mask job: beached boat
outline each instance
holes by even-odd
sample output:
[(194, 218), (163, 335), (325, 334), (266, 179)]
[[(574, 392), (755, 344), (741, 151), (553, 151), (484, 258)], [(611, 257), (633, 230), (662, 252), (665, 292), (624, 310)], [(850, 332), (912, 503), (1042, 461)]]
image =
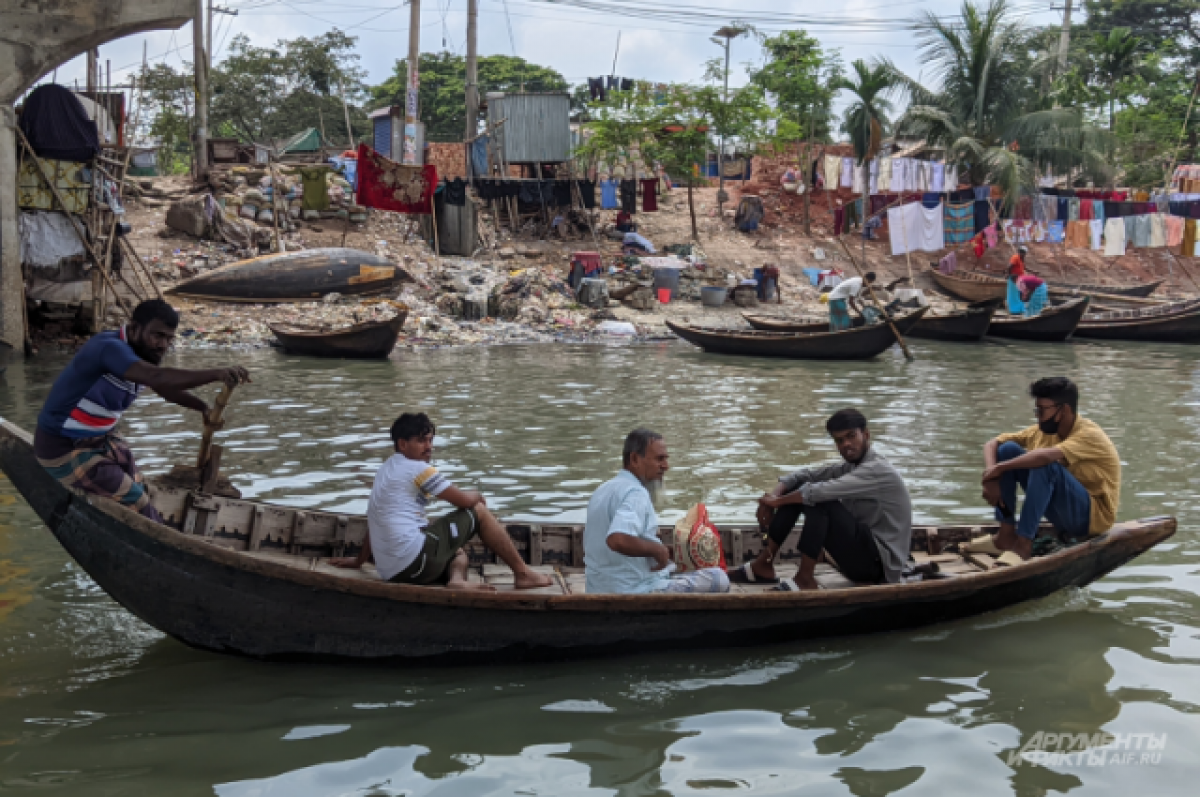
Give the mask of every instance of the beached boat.
[(1085, 296), (1066, 301), (1061, 304), (1048, 306), (1038, 316), (1028, 317), (1017, 315), (997, 315), (992, 318), (987, 335), (1031, 341), (1058, 342), (1067, 340), (1075, 332), (1091, 300)]
[(173, 287), (166, 293), (190, 298), (232, 302), (275, 303), (311, 301), (332, 293), (361, 296), (379, 294), (397, 288), (401, 282), (413, 280), (405, 270), (385, 258), (363, 251), (345, 248), (319, 248), (264, 256), (237, 262), (215, 269)]
[(1083, 318), (1075, 332), (1076, 337), (1112, 340), (1188, 343), (1200, 343), (1200, 299), (1134, 310), (1087, 314)]
[[(74, 560), (110, 596), (142, 621), (195, 648), (272, 659), (397, 660), (439, 657), (471, 662), (588, 656), (755, 645), (914, 628), (980, 614), (1091, 583), (1174, 534), (1177, 522), (1169, 516), (1122, 523), (1103, 535), (1014, 567), (999, 568), (989, 555), (954, 553), (958, 543), (994, 530), (986, 526), (914, 527), (912, 550), (917, 564), (937, 564), (938, 573), (919, 582), (879, 586), (855, 585), (826, 563), (817, 568), (822, 591), (794, 593), (770, 591), (768, 585), (737, 585), (725, 595), (583, 595), (583, 526), (511, 524), (507, 528), (522, 556), (540, 571), (551, 573), (556, 584), (536, 591), (513, 591), (511, 574), (478, 545), (471, 545), (472, 580), (492, 582), (497, 592), (470, 592), (383, 583), (371, 569), (343, 570), (328, 565), (329, 556), (355, 555), (368, 530), (365, 517), (201, 494), (179, 487), (151, 487), (152, 501), (170, 525), (159, 525), (114, 502), (67, 491), (36, 462), (29, 433), (0, 420), (0, 467)], [(727, 561), (735, 565), (753, 559), (763, 542), (756, 526), (724, 526), (721, 531)], [(799, 558), (796, 533), (783, 545), (778, 573), (792, 573)], [(663, 528), (660, 535), (669, 543), (671, 529)]]
[[(975, 302), (1005, 298), (1007, 294), (1006, 278), (967, 270), (959, 270), (951, 274), (945, 274), (933, 267), (929, 273), (939, 287), (957, 297), (970, 302)], [(1163, 279), (1139, 285), (1131, 286), (1115, 286), (1081, 285), (1047, 282), (1048, 293), (1057, 297), (1067, 297), (1079, 295), (1094, 295), (1107, 298), (1146, 298), (1162, 284)]]
[[(809, 334), (829, 331), (829, 318), (807, 317), (789, 317), (742, 313), (743, 317), (753, 329), (764, 331)], [(852, 319), (858, 321), (861, 319)]]
[[(884, 352), (897, 341), (891, 325), (882, 323), (829, 333), (827, 321), (823, 331), (802, 333), (743, 330), (715, 327), (703, 327), (666, 321), (667, 325), (676, 335), (708, 352), (726, 354), (799, 359), (834, 360), (868, 359)], [(892, 319), (899, 333), (904, 336), (928, 309), (919, 308), (909, 313)]]
[(396, 316), (385, 321), (373, 321), (356, 324), (346, 327), (330, 329), (283, 324), (267, 324), (282, 346), (289, 353), (312, 356), (340, 358), (386, 358), (394, 348), (408, 312), (400, 311)]
[(986, 335), (995, 314), (1003, 300), (998, 298), (985, 301), (972, 303), (968, 307), (940, 315), (926, 314), (908, 333), (910, 337), (955, 342), (966, 342), (979, 341)]

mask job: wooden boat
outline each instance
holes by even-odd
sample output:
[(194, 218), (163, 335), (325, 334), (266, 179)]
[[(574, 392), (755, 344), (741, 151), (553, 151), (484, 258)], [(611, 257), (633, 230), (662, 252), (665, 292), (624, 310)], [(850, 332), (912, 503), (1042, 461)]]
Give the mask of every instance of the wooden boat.
[(1032, 317), (1000, 315), (994, 316), (989, 327), (988, 335), (1031, 341), (1056, 342), (1067, 340), (1076, 330), (1091, 300), (1085, 296), (1069, 300), (1059, 305), (1047, 306), (1040, 315)]
[[(867, 359), (877, 356), (892, 346), (897, 339), (889, 324), (883, 323), (836, 332), (829, 332), (827, 321), (824, 331), (803, 333), (776, 332), (693, 326), (666, 321), (667, 325), (676, 335), (708, 352), (728, 354), (799, 359), (834, 360)], [(925, 314), (928, 308), (919, 308), (907, 314), (894, 318), (893, 322), (902, 336)]]
[(779, 316), (762, 315), (749, 313), (742, 313), (743, 317), (753, 329), (764, 331), (809, 334), (829, 331), (829, 318), (807, 317), (800, 317), (790, 318)]
[[(1004, 277), (966, 270), (956, 271), (952, 274), (944, 274), (933, 267), (929, 273), (937, 285), (954, 296), (972, 302), (1007, 298), (1007, 283)], [(1162, 284), (1163, 279), (1152, 282), (1133, 286), (1114, 286), (1080, 285), (1047, 282), (1048, 292), (1052, 295), (1062, 297), (1091, 294), (1103, 297), (1143, 298), (1148, 296)]]
[(386, 358), (394, 348), (408, 312), (401, 311), (390, 320), (365, 322), (342, 328), (330, 329), (281, 324), (267, 324), (283, 348), (289, 353), (322, 357), (347, 358)]
[(1088, 314), (1084, 316), (1075, 332), (1076, 337), (1114, 340), (1189, 343), (1200, 343), (1200, 299), (1133, 310)]
[(173, 287), (167, 293), (190, 298), (230, 302), (273, 303), (311, 301), (331, 293), (360, 296), (377, 294), (393, 290), (403, 281), (412, 281), (411, 276), (402, 268), (384, 258), (359, 250), (344, 248), (319, 248), (294, 252), (269, 255), (233, 263), (203, 274)]
[[(366, 517), (286, 507), (151, 485), (152, 500), (170, 525), (159, 525), (114, 502), (68, 491), (35, 462), (29, 433), (0, 420), (0, 467), (75, 561), (117, 602), (148, 624), (193, 647), (268, 659), (407, 660), (435, 657), (480, 662), (756, 645), (921, 627), (989, 612), (1093, 582), (1175, 533), (1175, 518), (1163, 517), (1122, 523), (1086, 542), (1010, 568), (997, 568), (988, 555), (952, 553), (958, 543), (993, 530), (985, 526), (915, 527), (911, 541), (915, 561), (939, 565), (936, 578), (896, 585), (855, 585), (826, 563), (819, 566), (817, 578), (826, 589), (799, 593), (773, 592), (765, 585), (734, 585), (732, 593), (719, 595), (589, 595), (583, 593), (583, 526), (508, 524), (508, 530), (524, 559), (555, 578), (555, 586), (533, 591), (513, 591), (511, 574), (480, 546), (471, 545), (472, 580), (494, 583), (497, 592), (468, 592), (384, 583), (372, 571), (333, 568), (327, 557), (355, 554), (367, 532)], [(762, 543), (757, 527), (722, 526), (723, 546), (731, 566), (753, 559)], [(795, 572), (797, 532), (783, 545), (780, 573)], [(659, 532), (668, 543), (672, 529)]]
[(969, 342), (981, 340), (987, 333), (996, 312), (1003, 300), (998, 298), (985, 301), (973, 303), (963, 310), (958, 310), (942, 315), (927, 314), (908, 333), (909, 337), (958, 342)]

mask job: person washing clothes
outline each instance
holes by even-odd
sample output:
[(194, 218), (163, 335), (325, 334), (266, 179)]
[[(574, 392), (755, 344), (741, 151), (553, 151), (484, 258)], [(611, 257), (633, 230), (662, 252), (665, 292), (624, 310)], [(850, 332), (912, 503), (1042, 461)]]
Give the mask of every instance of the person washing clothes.
[(1009, 313), (1014, 314), (1022, 314), (1025, 308), (1020, 296), (1019, 288), (1017, 283), (1020, 278), (1026, 275), (1025, 260), (1028, 251), (1026, 247), (1020, 246), (1010, 260), (1008, 268), (1007, 293), (1006, 305)]

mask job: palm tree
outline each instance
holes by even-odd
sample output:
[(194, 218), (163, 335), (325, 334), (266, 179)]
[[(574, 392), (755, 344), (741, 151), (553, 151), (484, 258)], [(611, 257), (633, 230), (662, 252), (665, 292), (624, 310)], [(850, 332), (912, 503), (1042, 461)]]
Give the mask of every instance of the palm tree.
[(1115, 124), (1115, 105), (1117, 84), (1123, 79), (1135, 73), (1140, 65), (1145, 43), (1145, 39), (1132, 35), (1130, 28), (1118, 27), (1113, 29), (1107, 34), (1094, 34), (1092, 48), (1095, 54), (1095, 77), (1107, 87), (1109, 118), (1109, 132), (1113, 133)]
[(897, 124), (897, 130), (924, 136), (928, 143), (945, 146), (948, 160), (963, 166), (972, 185), (997, 184), (1003, 189), (1007, 203), (1014, 203), (1022, 190), (1032, 187), (1038, 167), (1051, 166), (1061, 170), (1083, 167), (1102, 175), (1110, 172), (1097, 146), (1100, 137), (1076, 109), (1037, 110), (1039, 96), (1029, 71), (1021, 62), (1021, 27), (1008, 20), (1008, 0), (989, 0), (986, 6), (965, 0), (958, 20), (942, 20), (928, 12), (913, 23), (924, 62), (933, 68), (933, 79), (941, 86), (936, 92), (909, 78), (889, 63), (898, 91), (905, 93), (911, 104)]
[(843, 114), (842, 131), (850, 137), (856, 156), (863, 171), (864, 193), (869, 192), (869, 160), (874, 157), (880, 146), (883, 130), (888, 124), (888, 115), (892, 110), (892, 104), (885, 96), (896, 84), (895, 72), (887, 63), (877, 62), (870, 67), (861, 59), (852, 62), (852, 77), (839, 77), (830, 82), (830, 91), (849, 91), (855, 99)]

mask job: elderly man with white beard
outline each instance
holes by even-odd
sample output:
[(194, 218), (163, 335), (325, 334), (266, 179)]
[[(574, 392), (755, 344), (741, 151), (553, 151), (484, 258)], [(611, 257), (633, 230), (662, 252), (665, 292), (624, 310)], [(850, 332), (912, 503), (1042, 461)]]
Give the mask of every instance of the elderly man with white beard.
[(681, 593), (723, 593), (729, 591), (729, 578), (721, 568), (708, 568), (684, 574), (670, 575), (670, 550), (659, 539), (655, 503), (662, 493), (664, 476), (669, 468), (667, 447), (661, 435), (647, 429), (635, 429), (626, 438), (623, 450), (623, 469), (612, 479), (600, 486), (589, 501), (584, 538), (587, 593), (616, 594)]

